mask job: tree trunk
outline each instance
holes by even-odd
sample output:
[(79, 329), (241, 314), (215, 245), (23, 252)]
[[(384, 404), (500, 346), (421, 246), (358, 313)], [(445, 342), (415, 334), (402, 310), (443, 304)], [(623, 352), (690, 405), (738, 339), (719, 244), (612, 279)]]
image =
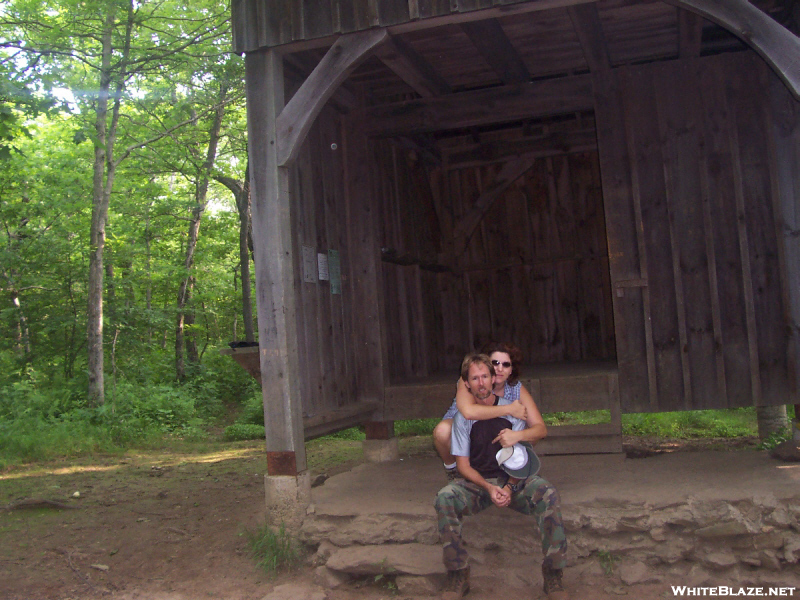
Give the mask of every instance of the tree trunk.
[[(186, 378), (186, 366), (184, 360), (185, 326), (194, 322), (194, 317), (186, 314), (192, 288), (194, 282), (191, 274), (199, 233), (201, 219), (207, 204), (207, 195), (210, 173), (215, 161), (220, 132), (225, 110), (224, 100), (228, 89), (223, 85), (220, 89), (218, 108), (215, 112), (209, 133), (209, 140), (205, 159), (198, 174), (195, 191), (195, 204), (189, 226), (184, 266), (186, 275), (180, 286), (177, 301), (176, 332), (175, 350), (176, 354), (176, 376), (179, 381)], [(187, 348), (187, 358), (195, 363), (199, 360), (195, 343), (193, 347)]]
[(95, 109), (95, 129), (93, 177), (93, 197), (90, 242), (87, 323), (88, 381), (88, 398), (91, 405), (99, 405), (104, 403), (103, 305), (103, 254), (105, 242), (105, 227), (108, 211), (108, 197), (105, 193), (107, 181), (106, 165), (112, 163), (108, 158), (107, 141), (107, 122), (110, 81), (110, 69), (112, 54), (112, 33), (115, 11), (110, 5), (102, 38), (102, 51), (100, 81)]
[(240, 183), (232, 178), (220, 175), (216, 177), (217, 181), (226, 186), (234, 196), (240, 221), (239, 236), (239, 249), (242, 290), (242, 312), (245, 331), (245, 340), (249, 342), (255, 342), (255, 333), (252, 304), (250, 267), (251, 253), (251, 208), (249, 176), (249, 160), (243, 177), (244, 181)]
[[(112, 70), (112, 54), (116, 53), (111, 42), (115, 19), (115, 6), (108, 3), (108, 12), (102, 34), (102, 51), (99, 83), (95, 108), (95, 132), (94, 149), (92, 215), (90, 234), (87, 324), (88, 382), (88, 398), (90, 405), (104, 404), (103, 294), (103, 256), (105, 244), (105, 228), (108, 217), (108, 210), (117, 165), (114, 159), (114, 149), (122, 95), (125, 85), (126, 64), (130, 53), (131, 34), (134, 18), (133, 5), (128, 1), (126, 35), (123, 47), (115, 50), (121, 56)], [(114, 81), (114, 99), (110, 123), (107, 121), (110, 92), (112, 85), (112, 74), (116, 77)]]
[(763, 440), (774, 434), (787, 432), (788, 424), (788, 418), (785, 404), (784, 405), (770, 406), (756, 407), (759, 439)]

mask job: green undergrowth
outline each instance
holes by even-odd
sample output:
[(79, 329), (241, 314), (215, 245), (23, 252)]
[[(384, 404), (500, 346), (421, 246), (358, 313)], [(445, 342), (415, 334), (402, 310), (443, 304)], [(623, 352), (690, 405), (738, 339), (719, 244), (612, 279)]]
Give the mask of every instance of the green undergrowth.
[(283, 523), (276, 529), (266, 523), (255, 530), (246, 532), (251, 557), (255, 560), (258, 566), (271, 576), (283, 572), (294, 570), (301, 564), (303, 557), (301, 546), (286, 530), (285, 526)]

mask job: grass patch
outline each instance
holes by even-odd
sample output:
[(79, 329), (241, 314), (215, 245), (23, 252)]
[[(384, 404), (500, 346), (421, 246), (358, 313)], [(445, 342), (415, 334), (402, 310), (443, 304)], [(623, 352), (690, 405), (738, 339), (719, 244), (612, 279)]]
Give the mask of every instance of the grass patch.
[(285, 526), (282, 522), (277, 531), (272, 527), (266, 524), (254, 531), (247, 531), (249, 549), (258, 566), (271, 576), (281, 572), (290, 571), (298, 567), (302, 559), (302, 553), (300, 545), (285, 531)]
[(223, 435), (223, 441), (265, 440), (265, 427), (262, 425), (258, 425), (247, 423), (236, 423), (225, 427)]
[(561, 425), (590, 425), (608, 423), (611, 421), (610, 410), (596, 410), (594, 411), (558, 412), (544, 414), (543, 417), (546, 425), (560, 426)]
[(627, 435), (663, 437), (684, 439), (697, 438), (728, 438), (758, 435), (757, 420), (754, 407), (723, 410), (701, 410), (679, 412), (622, 414), (623, 434)]

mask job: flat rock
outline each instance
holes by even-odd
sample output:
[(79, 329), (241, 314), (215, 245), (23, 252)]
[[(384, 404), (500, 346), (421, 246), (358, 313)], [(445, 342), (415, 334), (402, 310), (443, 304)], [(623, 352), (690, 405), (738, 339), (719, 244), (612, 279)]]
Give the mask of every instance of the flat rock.
[(788, 462), (800, 462), (800, 440), (788, 440), (781, 443), (771, 450), (770, 455), (773, 458)]
[(304, 584), (289, 583), (275, 587), (268, 595), (264, 596), (262, 600), (327, 600), (327, 592), (318, 587)]
[(357, 575), (401, 574), (425, 576), (430, 575), (442, 575), (446, 573), (442, 560), (442, 546), (413, 543), (411, 544), (391, 544), (379, 546), (353, 546), (336, 550), (327, 561), (326, 566), (331, 569)]
[(653, 574), (652, 569), (645, 564), (637, 561), (638, 562), (626, 562), (619, 567), (618, 573), (622, 582), (629, 586), (644, 583), (661, 581), (658, 577)]
[(398, 591), (402, 594), (417, 598), (427, 596), (436, 596), (443, 586), (445, 582), (445, 576), (441, 575), (418, 576), (412, 575), (402, 575), (397, 577), (395, 581)]

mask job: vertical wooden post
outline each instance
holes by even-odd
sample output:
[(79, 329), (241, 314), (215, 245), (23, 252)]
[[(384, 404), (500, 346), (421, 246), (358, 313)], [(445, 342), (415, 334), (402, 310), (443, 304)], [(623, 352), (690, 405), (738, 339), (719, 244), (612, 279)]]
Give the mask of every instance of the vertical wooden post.
[(250, 165), (251, 175), (252, 221), (256, 279), (261, 378), (265, 419), (268, 475), (296, 475), (306, 469), (299, 367), (293, 272), (291, 209), (288, 168), (278, 166), (277, 151), (276, 119), (285, 105), (283, 63), (282, 56), (273, 49), (248, 53), (245, 60)]
[(384, 405), (384, 388), (388, 377), (387, 368), (388, 355), (383, 324), (383, 300), (378, 217), (379, 207), (375, 199), (370, 176), (371, 159), (369, 142), (358, 116), (351, 116), (344, 120), (343, 137), (346, 155), (345, 171), (347, 202), (348, 244), (350, 249), (352, 310), (354, 316), (352, 333), (354, 340), (358, 400), (362, 402), (375, 401), (379, 403), (379, 408), (372, 417), (383, 421)]

